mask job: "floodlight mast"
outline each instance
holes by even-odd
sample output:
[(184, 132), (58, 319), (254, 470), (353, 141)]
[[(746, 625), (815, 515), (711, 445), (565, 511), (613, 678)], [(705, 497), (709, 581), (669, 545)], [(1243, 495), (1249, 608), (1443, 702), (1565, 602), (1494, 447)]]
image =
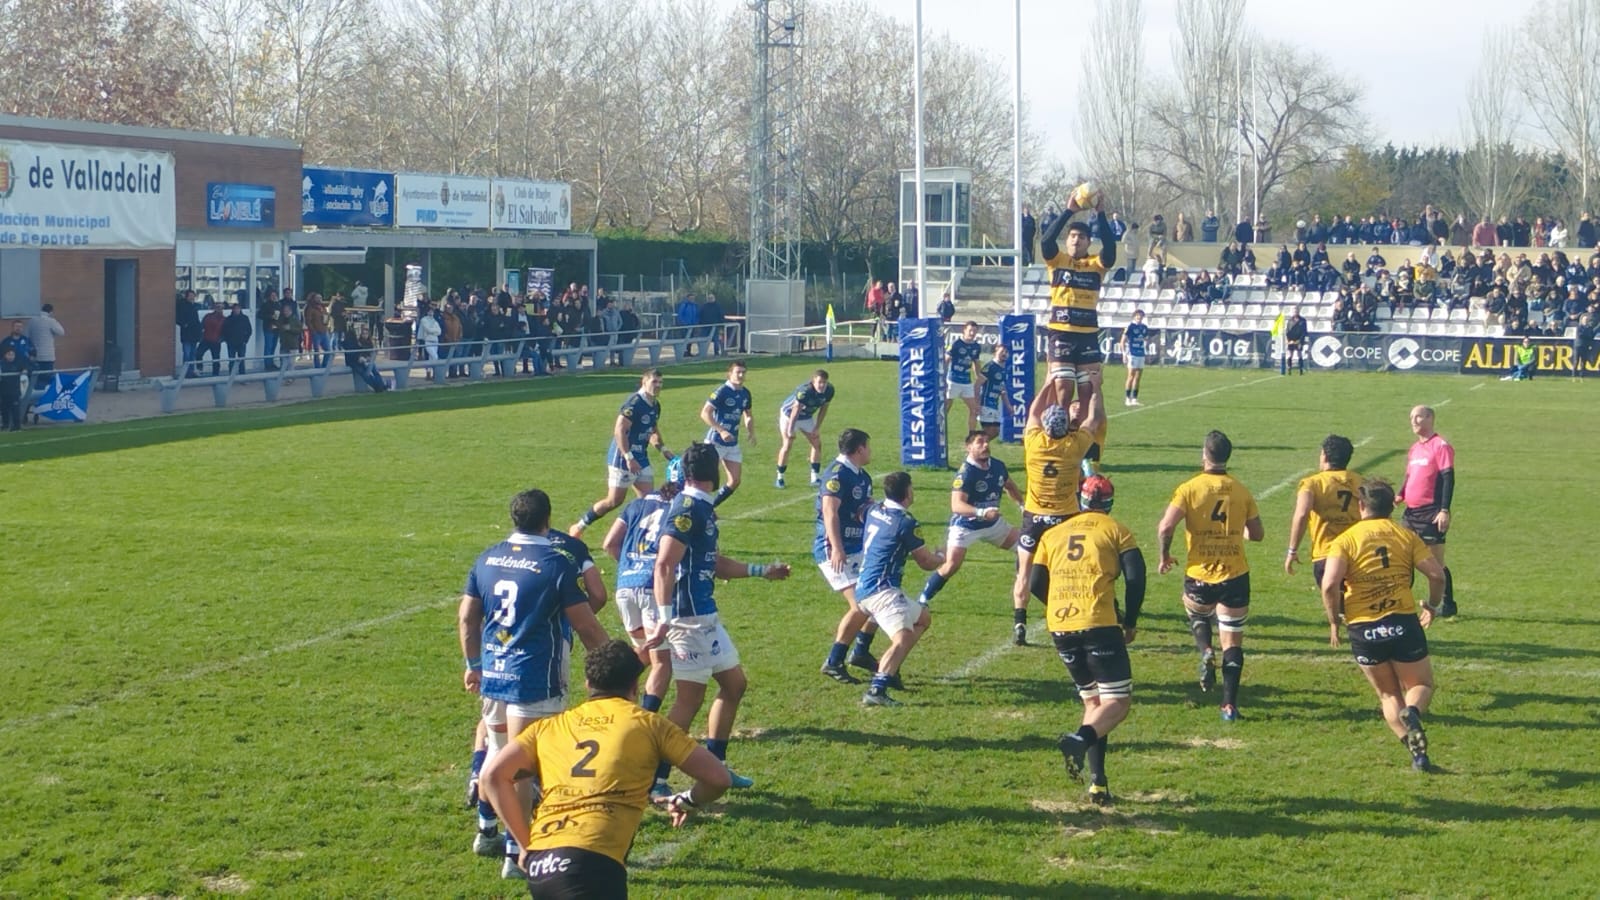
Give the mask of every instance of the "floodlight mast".
[(798, 244), (802, 182), (800, 157), (801, 73), (804, 15), (804, 0), (748, 0), (754, 23), (754, 80), (752, 101), (749, 276), (753, 280), (792, 281), (801, 278)]

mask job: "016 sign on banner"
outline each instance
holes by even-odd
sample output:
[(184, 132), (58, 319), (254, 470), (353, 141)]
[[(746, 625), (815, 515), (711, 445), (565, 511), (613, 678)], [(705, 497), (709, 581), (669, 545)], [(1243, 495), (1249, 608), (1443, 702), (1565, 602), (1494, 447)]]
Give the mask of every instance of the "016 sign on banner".
[(143, 249), (169, 249), (175, 245), (176, 220), (174, 163), (170, 153), (144, 150), (10, 141), (0, 141), (0, 247)]

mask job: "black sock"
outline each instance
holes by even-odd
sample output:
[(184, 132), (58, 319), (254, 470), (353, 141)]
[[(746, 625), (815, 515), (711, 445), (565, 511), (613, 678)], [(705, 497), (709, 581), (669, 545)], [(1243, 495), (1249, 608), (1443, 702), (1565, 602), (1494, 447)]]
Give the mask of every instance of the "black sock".
[(777, 472), (780, 476), (786, 472), (787, 466), (785, 465), (777, 465)]
[(1453, 591), (1453, 577), (1449, 567), (1444, 567), (1444, 572), (1445, 586), (1442, 599), (1444, 604), (1448, 606), (1454, 604)]
[(1084, 742), (1086, 746), (1092, 749), (1098, 745), (1100, 737), (1092, 726), (1084, 724), (1077, 730), (1076, 735)]
[(714, 507), (718, 506), (730, 496), (733, 494), (735, 489), (725, 485), (718, 490), (712, 502)]
[(817, 475), (820, 474), (820, 464), (815, 462), (810, 464), (810, 470), (813, 475)]
[(1027, 619), (1027, 610), (1024, 606), (1023, 608), (1014, 608), (1013, 612), (1014, 624), (1026, 625)]
[(1227, 705), (1237, 706), (1237, 696), (1244, 659), (1244, 652), (1242, 647), (1234, 647), (1223, 650), (1222, 675), (1223, 681), (1222, 704)]
[(1103, 785), (1107, 784), (1105, 769), (1105, 758), (1107, 746), (1107, 740), (1106, 736), (1101, 736), (1090, 747), (1087, 754), (1087, 767), (1094, 784)]

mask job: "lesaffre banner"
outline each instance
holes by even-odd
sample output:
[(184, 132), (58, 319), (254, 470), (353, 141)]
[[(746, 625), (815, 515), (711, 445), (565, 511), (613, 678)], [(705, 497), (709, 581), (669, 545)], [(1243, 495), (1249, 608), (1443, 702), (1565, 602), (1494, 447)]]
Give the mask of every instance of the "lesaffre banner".
[(302, 167), (302, 224), (317, 226), (364, 226), (389, 227), (395, 224), (393, 201), (395, 190), (395, 175), (371, 171), (310, 167)]
[(0, 140), (0, 248), (43, 248), (172, 249), (176, 234), (175, 179), (172, 154), (158, 151), (25, 142)]
[(944, 348), (941, 332), (941, 320), (936, 318), (900, 319), (899, 326), (899, 373), (901, 392), (901, 464), (911, 466), (946, 466), (944, 422), (944, 389), (942, 367)]
[(494, 179), (491, 212), (492, 227), (497, 230), (526, 230), (569, 231), (571, 227), (571, 192), (569, 184), (562, 182), (546, 182)]
[(490, 207), (491, 183), (489, 179), (463, 176), (396, 174), (396, 227), (488, 229), (490, 225)]
[(1009, 442), (1020, 441), (1026, 426), (1028, 411), (1035, 396), (1036, 354), (1036, 327), (1034, 315), (1003, 315), (1000, 320), (1000, 335), (1008, 351), (1005, 393), (1010, 403), (1010, 414), (1002, 418), (1002, 440)]

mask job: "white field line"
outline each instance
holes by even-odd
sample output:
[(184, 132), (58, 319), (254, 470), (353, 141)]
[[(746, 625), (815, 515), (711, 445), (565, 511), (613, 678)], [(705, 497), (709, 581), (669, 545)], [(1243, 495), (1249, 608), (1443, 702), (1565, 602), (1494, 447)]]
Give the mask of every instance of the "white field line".
[(349, 635), (366, 631), (425, 612), (438, 609), (460, 600), (457, 595), (399, 609), (375, 618), (340, 626), (310, 637), (300, 639), (230, 659), (205, 664), (180, 672), (171, 673), (131, 686), (104, 698), (80, 703), (63, 704), (43, 713), (0, 722), (0, 735), (95, 710), (107, 704), (121, 702), (146, 693), (161, 686), (191, 682), (197, 679), (231, 670), (279, 655), (295, 652)]
[[(1313, 473), (1314, 469), (1304, 469), (1273, 485), (1256, 495), (1257, 500), (1263, 500), (1273, 495), (1284, 488), (1297, 484), (1299, 480)], [(1366, 445), (1373, 440), (1373, 436), (1368, 436), (1353, 445), (1356, 450)]]
[[(959, 666), (954, 670), (937, 678), (937, 682), (946, 684), (963, 681), (985, 668), (1005, 653), (1014, 645), (1010, 639), (995, 645)], [(1224, 391), (1274, 380), (1281, 376), (1274, 375), (1211, 389), (1182, 397), (1147, 406), (1135, 408), (1108, 416), (1108, 418), (1151, 411), (1166, 406), (1184, 403), (1194, 399)], [(1038, 632), (1030, 626), (1029, 634), (1031, 639), (1038, 637)]]
[(1485, 386), (1486, 382), (1481, 382), (1468, 389), (1471, 391), (1476, 391), (1480, 389)]

